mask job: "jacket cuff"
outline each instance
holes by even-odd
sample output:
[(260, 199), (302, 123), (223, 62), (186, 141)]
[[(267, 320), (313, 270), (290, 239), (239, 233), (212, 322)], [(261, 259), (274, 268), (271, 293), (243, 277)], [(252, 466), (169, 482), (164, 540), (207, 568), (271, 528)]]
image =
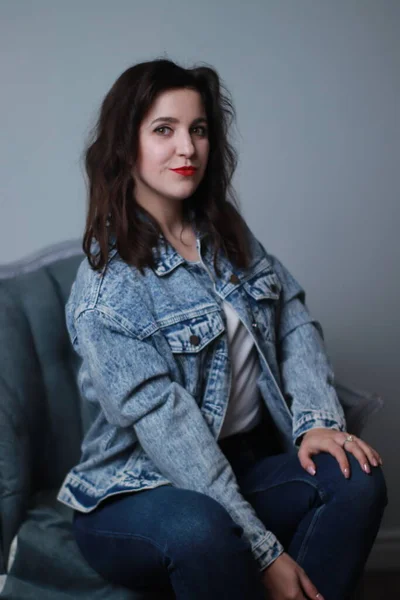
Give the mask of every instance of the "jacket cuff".
[(301, 442), (300, 437), (310, 430), (316, 428), (324, 428), (335, 429), (341, 431), (346, 431), (346, 424), (345, 420), (336, 414), (323, 411), (315, 411), (312, 410), (308, 411), (304, 411), (301, 416), (293, 425), (293, 439), (295, 446), (299, 446)]
[(260, 571), (264, 570), (268, 566), (279, 556), (284, 552), (284, 547), (280, 543), (272, 532), (268, 532), (262, 540), (256, 547), (252, 548), (253, 555), (257, 562)]

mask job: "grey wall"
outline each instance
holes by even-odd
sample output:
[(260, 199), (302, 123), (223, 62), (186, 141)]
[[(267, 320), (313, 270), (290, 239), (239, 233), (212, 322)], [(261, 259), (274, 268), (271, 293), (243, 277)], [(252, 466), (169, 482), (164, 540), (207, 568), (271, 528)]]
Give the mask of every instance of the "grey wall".
[(399, 317), (400, 295), (398, 228), (400, 224), (399, 192), (400, 4), (397, 0), (253, 0), (244, 5), (241, 0), (186, 2), (179, 0), (138, 2), (125, 0), (104, 1), (4, 0), (0, 3), (1, 32), (1, 179), (0, 264), (17, 259), (48, 244), (82, 235), (85, 211), (85, 192), (79, 159), (85, 136), (101, 100), (117, 76), (132, 63), (165, 55), (188, 66), (199, 60), (214, 65), (233, 94), (238, 116), (237, 142), (241, 158), (235, 181), (248, 222), (270, 251), (278, 255), (307, 289), (309, 307), (322, 321), (338, 380), (382, 393), (387, 406), (365, 430), (364, 439), (382, 452), (389, 486), (390, 500), (373, 559), (377, 565), (384, 551), (400, 566), (400, 488), (397, 474), (399, 467)]

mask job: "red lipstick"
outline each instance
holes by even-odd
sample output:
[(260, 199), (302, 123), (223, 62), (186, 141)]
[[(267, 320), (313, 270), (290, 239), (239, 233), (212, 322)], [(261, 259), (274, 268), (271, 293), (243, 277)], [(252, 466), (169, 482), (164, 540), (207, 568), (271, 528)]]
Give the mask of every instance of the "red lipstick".
[(197, 169), (194, 167), (190, 166), (188, 167), (182, 167), (175, 169), (170, 169), (173, 171), (181, 175), (186, 176), (190, 176), (194, 175)]

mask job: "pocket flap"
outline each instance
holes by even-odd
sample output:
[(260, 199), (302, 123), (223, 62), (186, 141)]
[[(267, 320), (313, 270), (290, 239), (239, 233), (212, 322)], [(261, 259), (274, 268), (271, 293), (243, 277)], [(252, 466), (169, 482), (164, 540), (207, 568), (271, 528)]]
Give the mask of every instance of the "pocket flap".
[(225, 330), (224, 324), (221, 315), (217, 310), (187, 319), (179, 320), (181, 321), (161, 327), (162, 334), (164, 334), (173, 353), (195, 353), (199, 352), (209, 343), (213, 340)]
[(278, 300), (281, 292), (282, 286), (276, 274), (272, 271), (261, 271), (252, 277), (243, 284), (246, 291), (249, 294), (256, 300), (269, 299), (274, 300)]

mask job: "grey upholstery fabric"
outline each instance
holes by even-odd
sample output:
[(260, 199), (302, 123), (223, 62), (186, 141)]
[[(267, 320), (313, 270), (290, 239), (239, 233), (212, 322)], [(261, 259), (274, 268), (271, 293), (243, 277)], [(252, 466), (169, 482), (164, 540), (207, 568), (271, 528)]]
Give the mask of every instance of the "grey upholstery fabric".
[[(74, 540), (71, 529), (72, 510), (56, 501), (56, 493), (67, 471), (79, 460), (81, 439), (91, 419), (89, 406), (81, 401), (76, 382), (79, 359), (72, 349), (65, 326), (64, 309), (77, 268), (83, 257), (79, 240), (73, 240), (50, 247), (23, 260), (0, 268), (0, 598), (54, 600), (71, 598), (94, 599), (112, 598), (116, 600), (154, 598), (150, 593), (146, 595), (108, 584), (85, 563)], [(337, 383), (336, 387), (345, 409), (349, 431), (359, 434), (370, 416), (382, 406), (382, 400), (375, 395), (351, 390)]]
[(56, 494), (67, 471), (79, 460), (81, 439), (91, 419), (88, 404), (82, 403), (76, 384), (76, 377), (80, 359), (72, 349), (64, 322), (64, 308), (78, 265), (84, 256), (77, 241), (54, 246), (12, 265), (0, 267), (0, 587), (0, 598), (54, 600), (70, 598), (130, 600), (154, 598), (151, 594), (137, 593), (108, 583), (89, 567), (81, 555), (73, 537), (71, 528), (72, 510), (57, 501)]

